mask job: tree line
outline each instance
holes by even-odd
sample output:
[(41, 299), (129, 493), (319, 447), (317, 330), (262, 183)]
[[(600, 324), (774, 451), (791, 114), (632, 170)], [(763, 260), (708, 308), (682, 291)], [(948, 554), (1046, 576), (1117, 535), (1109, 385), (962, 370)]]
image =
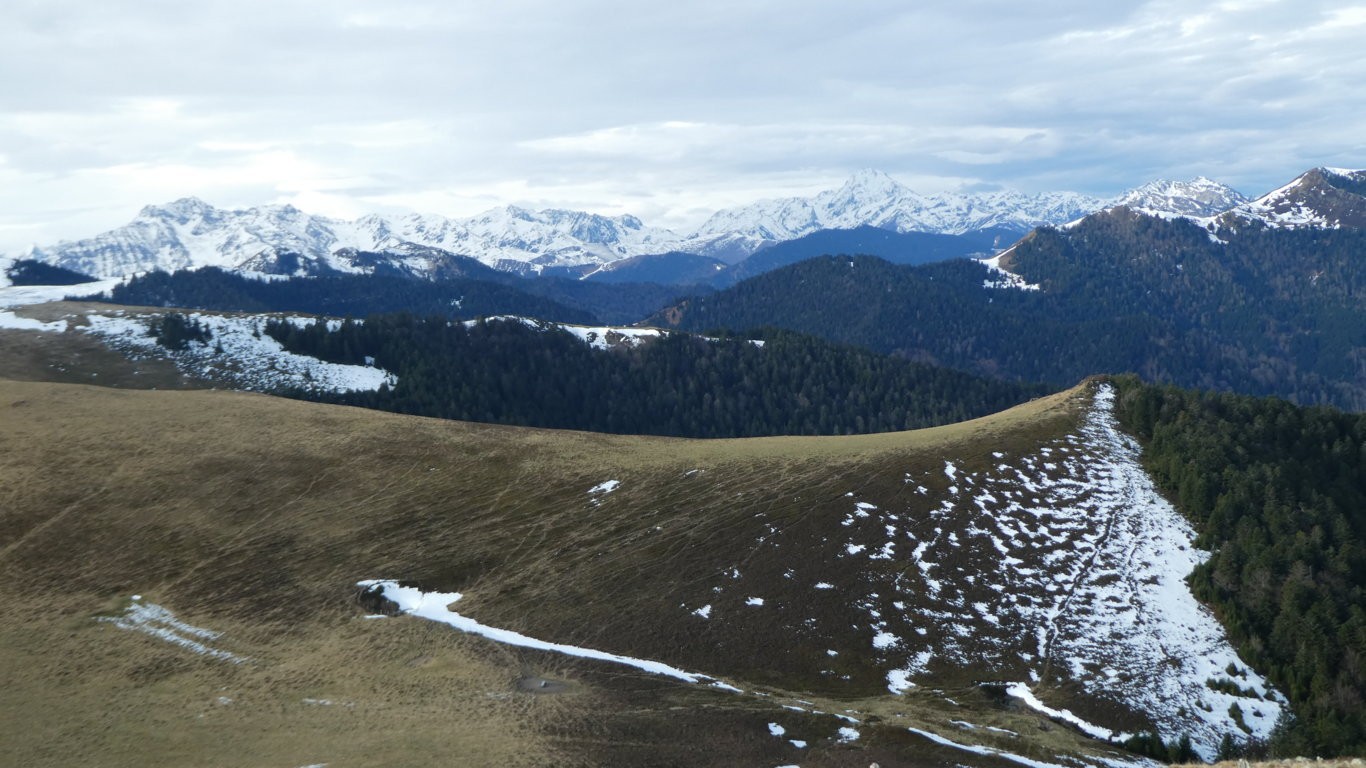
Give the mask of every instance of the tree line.
[(1366, 535), (1366, 416), (1322, 407), (1300, 408), (1282, 400), (1200, 392), (1144, 384), (1135, 377), (1118, 377), (1116, 413), (1124, 428), (1143, 443), (1143, 464), (1163, 491), (1198, 530), (1197, 545), (1214, 554), (1189, 577), (1193, 593), (1215, 611), (1243, 659), (1264, 674), (1291, 702), (1295, 717), (1277, 732), (1270, 746), (1280, 756), (1366, 754)]
[(763, 332), (761, 345), (743, 337), (708, 339), (678, 332), (637, 344), (601, 350), (554, 326), (532, 327), (521, 321), (480, 321), (468, 324), (398, 313), (344, 322), (333, 331), (323, 321), (301, 328), (285, 322), (270, 322), (264, 330), (291, 351), (339, 363), (362, 364), (367, 360), (397, 375), (398, 385), (371, 392), (339, 394), (293, 393), (305, 397), (396, 412), (482, 422), (620, 433), (714, 438), (771, 435), (832, 435), (904, 430), (961, 421), (998, 411), (1048, 391), (1045, 387), (1002, 382), (851, 348), (790, 332)]

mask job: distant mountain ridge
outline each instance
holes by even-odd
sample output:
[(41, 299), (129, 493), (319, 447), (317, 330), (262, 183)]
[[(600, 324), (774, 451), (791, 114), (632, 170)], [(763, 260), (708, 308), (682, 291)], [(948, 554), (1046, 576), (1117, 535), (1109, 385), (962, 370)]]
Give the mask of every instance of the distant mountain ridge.
[(1188, 182), (1154, 181), (1109, 202), (1071, 192), (1027, 194), (1014, 191), (920, 194), (878, 170), (858, 171), (840, 187), (813, 196), (768, 200), (716, 212), (697, 231), (685, 235), (646, 225), (633, 215), (610, 216), (560, 209), (533, 211), (509, 205), (464, 220), (420, 214), (386, 217), (372, 214), (348, 221), (310, 214), (289, 205), (272, 205), (236, 210), (220, 209), (194, 197), (145, 207), (131, 223), (88, 239), (35, 247), (23, 257), (103, 278), (156, 269), (167, 270), (215, 266), (236, 271), (294, 275), (394, 273), (417, 277), (442, 277), (468, 268), (470, 262), (524, 275), (567, 270), (582, 276), (626, 260), (680, 253), (712, 260), (663, 269), (661, 274), (704, 274), (716, 264), (733, 265), (766, 248), (821, 232), (871, 227), (894, 233), (966, 236), (1003, 247), (1036, 227), (1063, 225), (1100, 210), (1121, 206), (1152, 217), (1200, 219), (1209, 229), (1250, 220), (1277, 227), (1354, 227), (1366, 224), (1366, 205), (1361, 205), (1366, 173), (1320, 167), (1254, 202), (1223, 184), (1201, 177)]
[[(415, 214), (389, 219), (372, 214), (349, 222), (310, 214), (288, 205), (231, 210), (220, 209), (194, 197), (144, 208), (130, 224), (89, 239), (33, 249), (27, 257), (95, 275), (116, 276), (153, 269), (171, 270), (212, 265), (232, 270), (295, 274), (326, 272), (365, 273), (374, 269), (351, 258), (350, 251), (391, 254), (391, 266), (398, 271), (424, 276), (438, 272), (454, 256), (473, 255), (483, 264), (509, 271), (531, 271), (548, 264), (606, 263), (656, 248), (664, 249), (677, 238), (665, 230), (647, 228), (634, 216), (608, 217), (572, 211), (550, 210), (533, 212), (511, 206), (465, 220)], [(283, 271), (278, 259), (285, 254), (298, 255)]]
[(736, 233), (759, 240), (786, 241), (823, 229), (849, 229), (867, 225), (902, 233), (962, 234), (996, 228), (1024, 233), (1040, 225), (1065, 223), (1105, 206), (1101, 199), (1070, 192), (1058, 192), (1033, 195), (1009, 190), (991, 192), (919, 194), (879, 170), (863, 170), (853, 175), (842, 187), (807, 198), (799, 197), (762, 201), (746, 206), (718, 211), (699, 228), (698, 235)]
[(170, 270), (208, 266), (276, 274), (363, 273), (374, 271), (376, 264), (352, 260), (349, 251), (392, 254), (386, 269), (416, 276), (439, 274), (451, 255), (464, 256), (501, 270), (528, 274), (551, 268), (597, 267), (630, 258), (675, 252), (702, 256), (733, 264), (763, 248), (822, 230), (872, 226), (900, 233), (914, 232), (954, 234), (999, 228), (1013, 238), (1040, 224), (1059, 224), (1101, 207), (1101, 201), (1071, 192), (1031, 195), (1015, 192), (918, 194), (880, 171), (855, 173), (842, 187), (811, 197), (762, 202), (717, 212), (697, 231), (686, 235), (648, 226), (632, 215), (611, 216), (557, 209), (534, 211), (509, 205), (464, 220), (421, 214), (387, 217), (371, 214), (351, 221), (310, 214), (289, 205), (270, 205), (237, 210), (221, 209), (194, 197), (144, 207), (130, 224), (90, 238), (34, 248), (22, 256), (105, 278), (154, 269)]
[[(1351, 410), (1366, 409), (1366, 392), (1360, 366), (1366, 352), (1366, 318), (1360, 298), (1366, 282), (1366, 228), (1276, 225), (1244, 219), (1246, 208), (1220, 216), (1211, 231), (1198, 220), (1150, 216), (1122, 206), (1087, 217), (1072, 227), (1040, 228), (991, 260), (958, 259), (920, 266), (898, 266), (870, 257), (829, 256), (776, 269), (708, 296), (695, 297), (656, 314), (651, 321), (688, 329), (781, 327), (949, 367), (1013, 379), (1059, 383), (1109, 371), (1137, 371), (1148, 379), (1190, 387), (1284, 397), (1303, 404), (1324, 403)], [(1357, 211), (1345, 190), (1338, 195), (1313, 193), (1313, 198), (1332, 202), (1344, 222)]]

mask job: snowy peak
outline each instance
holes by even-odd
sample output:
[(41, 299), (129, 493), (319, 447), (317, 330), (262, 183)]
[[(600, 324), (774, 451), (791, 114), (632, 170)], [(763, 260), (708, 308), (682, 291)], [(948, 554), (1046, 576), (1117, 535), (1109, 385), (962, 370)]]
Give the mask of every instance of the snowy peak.
[(840, 189), (833, 193), (833, 197), (856, 201), (895, 199), (906, 196), (910, 190), (887, 174), (876, 169), (864, 169), (851, 176)]
[[(289, 205), (270, 205), (244, 209), (221, 209), (193, 196), (143, 208), (131, 223), (92, 238), (33, 249), (22, 256), (105, 279), (153, 269), (172, 270), (207, 266), (288, 274), (316, 274), (396, 269), (415, 276), (435, 276), (457, 254), (502, 270), (528, 274), (550, 267), (600, 266), (632, 257), (680, 252), (736, 263), (765, 247), (823, 230), (850, 230), (869, 226), (900, 233), (962, 234), (990, 230), (1021, 235), (1039, 226), (1067, 224), (1108, 206), (1102, 200), (1070, 192), (1031, 194), (1013, 191), (918, 193), (881, 171), (869, 169), (852, 174), (841, 186), (810, 196), (766, 200), (716, 212), (695, 232), (683, 238), (666, 229), (649, 227), (632, 215), (609, 216), (564, 209), (531, 210), (510, 205), (462, 220), (418, 213), (394, 217), (368, 215), (350, 222), (309, 214)], [(1153, 216), (1193, 218), (1212, 228), (1251, 220), (1278, 227), (1366, 227), (1366, 172), (1318, 167), (1270, 194), (1251, 202), (1229, 187), (1202, 177), (1187, 182), (1155, 181), (1133, 190), (1109, 205)], [(341, 251), (394, 255), (393, 265), (337, 254)]]
[(693, 237), (737, 234), (760, 240), (789, 240), (823, 229), (851, 229), (862, 226), (872, 226), (899, 232), (958, 234), (996, 227), (1023, 233), (1037, 226), (1069, 222), (1103, 207), (1101, 200), (1069, 192), (1027, 194), (1009, 190), (981, 193), (917, 193), (886, 174), (875, 170), (863, 170), (850, 177), (841, 187), (806, 198), (799, 197), (761, 201), (751, 205), (718, 211), (698, 230)]
[(445, 257), (468, 254), (488, 265), (516, 271), (535, 271), (549, 265), (604, 264), (638, 254), (667, 251), (679, 239), (669, 231), (649, 228), (633, 216), (610, 217), (568, 210), (532, 211), (508, 205), (465, 220), (415, 214), (389, 219), (372, 214), (350, 222), (311, 215), (289, 205), (270, 205), (239, 210), (219, 209), (197, 198), (183, 198), (169, 203), (144, 207), (130, 224), (91, 238), (31, 250), (29, 257), (92, 275), (110, 278), (153, 269), (172, 270), (207, 266), (285, 274), (313, 274), (374, 271), (375, 264), (362, 264), (340, 251), (394, 254), (405, 262), (395, 267), (412, 274), (425, 275), (438, 260), (432, 250), (445, 251)]
[(216, 210), (213, 206), (196, 197), (186, 197), (161, 205), (147, 205), (139, 212), (138, 217), (150, 219), (159, 218), (171, 218), (184, 222), (210, 215)]
[(1284, 228), (1366, 228), (1366, 171), (1319, 167), (1306, 172), (1288, 184), (1232, 211), (1231, 215), (1237, 219), (1259, 221), (1269, 226)]
[(1128, 192), (1117, 200), (1113, 207), (1124, 206), (1138, 213), (1165, 218), (1202, 218), (1215, 216), (1251, 201), (1246, 197), (1229, 186), (1204, 177), (1199, 177), (1189, 181), (1155, 180)]

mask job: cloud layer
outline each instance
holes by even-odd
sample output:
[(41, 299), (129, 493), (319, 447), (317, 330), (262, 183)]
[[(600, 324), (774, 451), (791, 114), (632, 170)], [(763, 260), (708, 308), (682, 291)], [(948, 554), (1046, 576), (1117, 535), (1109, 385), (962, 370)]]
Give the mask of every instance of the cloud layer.
[(1052, 0), (1024, 3), (995, 0), (818, 2), (813, 0), (654, 3), (400, 0), (208, 0), (204, 2), (16, 0), (0, 33), (0, 253), (33, 243), (80, 237), (126, 222), (141, 205), (193, 194), (228, 207), (283, 201), (333, 216), (410, 209), (462, 216), (505, 203), (636, 213), (651, 224), (689, 229), (717, 207), (828, 188), (859, 167), (876, 167), (924, 191), (987, 186), (1113, 194), (1156, 177), (1212, 176), (1255, 195), (1314, 165), (1366, 166), (1366, 6), (1308, 0), (1156, 0), (1131, 5)]

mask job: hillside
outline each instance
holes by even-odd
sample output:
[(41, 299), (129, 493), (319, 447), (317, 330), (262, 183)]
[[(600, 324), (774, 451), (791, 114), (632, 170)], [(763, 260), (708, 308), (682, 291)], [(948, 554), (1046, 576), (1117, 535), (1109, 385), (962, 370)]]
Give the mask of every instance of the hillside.
[(792, 332), (771, 331), (759, 339), (705, 337), (653, 329), (562, 326), (521, 318), (500, 318), (462, 324), (401, 315), (368, 317), (362, 324), (268, 322), (263, 331), (290, 352), (341, 364), (362, 365), (367, 361), (398, 376), (393, 386), (346, 393), (316, 389), (306, 397), (403, 413), (486, 422), (619, 433), (703, 437), (846, 434), (894, 431), (946, 424), (992, 413), (1051, 391), (1044, 387), (1007, 383), (834, 344)]
[[(1135, 449), (1115, 431), (1107, 389), (1082, 388), (979, 421), (919, 432), (843, 438), (780, 438), (706, 442), (476, 426), (222, 392), (136, 392), (68, 385), (0, 383), (4, 516), (0, 534), (0, 589), (17, 622), (0, 622), (3, 746), (13, 764), (63, 765), (98, 755), (102, 765), (427, 764), (457, 753), (469, 764), (666, 765), (937, 763), (993, 766), (1124, 759), (1082, 732), (1117, 738), (1154, 729), (1173, 745), (1183, 733), (1208, 758), (1226, 732), (1242, 739), (1229, 703), (1254, 734), (1268, 734), (1283, 700), (1239, 659), (1179, 579), (1204, 556), (1189, 546), (1193, 533), (1137, 471)], [(383, 580), (366, 593), (357, 582), (392, 579), (444, 597), (420, 610), (409, 593)], [(367, 618), (396, 608), (379, 597), (466, 628), (466, 633), (420, 618)], [(1233, 669), (1238, 688), (1208, 687)]]
[(833, 257), (810, 260), (757, 277), (710, 296), (697, 297), (654, 316), (651, 321), (693, 330), (742, 329), (773, 325), (959, 369), (1009, 378), (1065, 385), (1090, 374), (1128, 370), (1152, 380), (1190, 387), (1283, 397), (1302, 403), (1326, 403), (1353, 410), (1366, 410), (1366, 319), (1360, 298), (1366, 290), (1366, 230), (1252, 226), (1239, 230), (1221, 230), (1218, 239), (1196, 222), (1143, 216), (1121, 208), (1091, 216), (1067, 229), (1040, 229), (994, 260), (1012, 273), (964, 261), (914, 267), (894, 266), (878, 259)]
[(885, 432), (951, 423), (995, 412), (1052, 390), (1046, 387), (1003, 382), (843, 346), (791, 332), (771, 331), (759, 339), (706, 337), (658, 329), (564, 324), (507, 316), (461, 322), (406, 314), (372, 315), (362, 320), (311, 317), (290, 313), (198, 312), (58, 301), (0, 313), (0, 353), (12, 378), (95, 382), (124, 387), (168, 386), (164, 375), (141, 381), (155, 369), (173, 369), (178, 385), (256, 391), (404, 413), (503, 424), (637, 434), (708, 437)]
[[(277, 311), (360, 317), (373, 313), (400, 312), (440, 315), (457, 320), (504, 314), (532, 316), (547, 320), (575, 323), (631, 323), (677, 299), (683, 289), (654, 284), (607, 284), (551, 277), (527, 279), (489, 269), (426, 281), (403, 275), (334, 275), (263, 279), (209, 267), (200, 269), (148, 273), (120, 281), (90, 299), (134, 306), (154, 306), (248, 312)], [(91, 292), (75, 287), (69, 293), (84, 296)]]

